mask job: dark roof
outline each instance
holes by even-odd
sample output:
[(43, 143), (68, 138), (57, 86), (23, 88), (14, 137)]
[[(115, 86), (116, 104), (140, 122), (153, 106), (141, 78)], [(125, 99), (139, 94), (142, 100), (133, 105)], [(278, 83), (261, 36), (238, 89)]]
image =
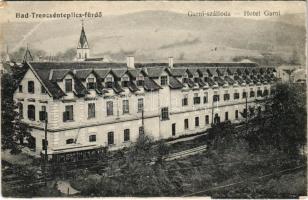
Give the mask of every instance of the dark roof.
[[(65, 95), (64, 91), (58, 86), (57, 81), (61, 80), (68, 74), (72, 75), (76, 84), (75, 92), (77, 96), (82, 96), (86, 94), (87, 90), (84, 86), (81, 81), (87, 77), (92, 72), (98, 79), (97, 84), (109, 74), (107, 73), (112, 73), (116, 78), (120, 78), (126, 73), (134, 79), (139, 73), (143, 73), (145, 77), (144, 86), (145, 90), (157, 90), (161, 88), (156, 82), (151, 79), (152, 78), (159, 77), (165, 70), (170, 76), (169, 86), (172, 88), (179, 88), (184, 87), (182, 83), (174, 77), (182, 76), (188, 71), (192, 74), (196, 73), (209, 74), (216, 76), (217, 73), (222, 74), (226, 70), (231, 74), (237, 71), (240, 75), (245, 76), (242, 78), (238, 77), (240, 83), (243, 79), (249, 83), (254, 80), (240, 72), (264, 71), (271, 76), (269, 77), (264, 76), (260, 81), (273, 80), (271, 73), (276, 70), (271, 67), (257, 69), (252, 67), (257, 65), (253, 63), (178, 63), (174, 64), (174, 68), (168, 68), (168, 63), (135, 63), (136, 69), (128, 69), (126, 63), (85, 62), (32, 62), (25, 64), (31, 67), (39, 77), (50, 94), (55, 98), (60, 98)], [(226, 80), (230, 85), (232, 82), (232, 77), (223, 79), (217, 80), (220, 85), (224, 84)], [(117, 82), (114, 87), (115, 92), (118, 93), (122, 91), (121, 87)], [(138, 89), (133, 82), (129, 86), (129, 88), (132, 92)], [(188, 83), (189, 87), (193, 87), (196, 85), (193, 80), (188, 79)], [(97, 86), (97, 92), (103, 92), (104, 89), (102, 84)], [(211, 79), (208, 79), (207, 83), (211, 86), (216, 83)], [(202, 80), (198, 82), (200, 87), (205, 84)], [(229, 69), (225, 67), (229, 65)]]
[(81, 96), (85, 96), (88, 92), (87, 90), (82, 83), (78, 78), (76, 78), (74, 84), (74, 90), (75, 88), (74, 92), (77, 94), (75, 95), (79, 97)]
[(230, 77), (229, 76), (225, 76), (225, 81), (227, 81), (229, 85), (233, 85), (235, 81)]
[(90, 74), (94, 71), (91, 69), (83, 69), (81, 70), (77, 70), (75, 71), (76, 75), (79, 79), (85, 80), (89, 75)]
[(133, 77), (135, 78), (141, 73), (141, 69), (128, 69), (128, 73)]
[(148, 77), (144, 77), (144, 89), (148, 91), (153, 91), (157, 90), (161, 88), (157, 83)]
[(148, 68), (144, 68), (144, 70), (149, 77), (153, 78), (158, 77), (162, 74), (165, 69), (164, 67), (146, 67)]
[(218, 75), (221, 76), (223, 76), (225, 73), (227, 69), (228, 68), (217, 68), (217, 70), (216, 70)]
[(172, 68), (168, 70), (170, 71), (170, 72), (173, 76), (178, 77), (182, 76), (186, 73), (187, 69), (188, 68)]
[(179, 80), (172, 76), (170, 76), (169, 79), (169, 85), (171, 89), (178, 89), (183, 88), (183, 85)]
[(108, 74), (110, 71), (110, 69), (95, 69), (95, 73), (101, 78), (105, 78)]
[(118, 82), (119, 81), (115, 81), (113, 85), (113, 89), (115, 93), (120, 93), (124, 91)]
[(118, 78), (121, 78), (127, 71), (127, 69), (112, 69), (113, 74)]
[(135, 92), (139, 90), (138, 88), (133, 81), (129, 81), (128, 83), (128, 87), (131, 92)]
[(52, 81), (58, 81), (63, 80), (64, 77), (68, 74), (70, 70), (66, 69), (62, 69), (64, 70), (52, 70), (50, 71), (51, 75), (51, 77), (50, 77)]

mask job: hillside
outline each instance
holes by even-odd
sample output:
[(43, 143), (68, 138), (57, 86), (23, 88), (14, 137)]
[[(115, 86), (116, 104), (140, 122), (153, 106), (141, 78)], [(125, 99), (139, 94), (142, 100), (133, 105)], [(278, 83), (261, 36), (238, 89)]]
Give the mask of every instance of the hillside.
[[(244, 18), (237, 18), (227, 17), (223, 18), (205, 17), (188, 17), (184, 14), (162, 11), (146, 11), (136, 13), (117, 16), (109, 16), (96, 20), (86, 21), (85, 28), (91, 49), (92, 55), (109, 57), (114, 60), (124, 60), (126, 54), (134, 55), (138, 61), (162, 60), (166, 60), (168, 56), (173, 56), (179, 60), (218, 60), (227, 61), (237, 56), (262, 57), (263, 53), (271, 53), (287, 58), (291, 56), (292, 52), (296, 51), (303, 57), (304, 53), (305, 29), (303, 20), (301, 16), (293, 17), (296, 22), (293, 26), (284, 16), (279, 19), (265, 20), (256, 20)], [(45, 51), (49, 54), (55, 55), (57, 52), (76, 47), (80, 32), (80, 21), (68, 20), (53, 20), (40, 23), (8, 23), (3, 25), (4, 42), (10, 45), (11, 48), (29, 43), (32, 48), (41, 49)]]

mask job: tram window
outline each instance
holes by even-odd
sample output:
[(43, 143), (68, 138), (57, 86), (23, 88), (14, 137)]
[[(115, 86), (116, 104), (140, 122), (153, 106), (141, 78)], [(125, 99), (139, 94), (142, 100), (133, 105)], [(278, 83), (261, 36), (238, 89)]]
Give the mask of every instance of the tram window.
[(66, 144), (70, 144), (74, 143), (74, 139), (72, 138), (66, 140)]
[(96, 135), (90, 135), (89, 138), (89, 142), (95, 142), (96, 140)]

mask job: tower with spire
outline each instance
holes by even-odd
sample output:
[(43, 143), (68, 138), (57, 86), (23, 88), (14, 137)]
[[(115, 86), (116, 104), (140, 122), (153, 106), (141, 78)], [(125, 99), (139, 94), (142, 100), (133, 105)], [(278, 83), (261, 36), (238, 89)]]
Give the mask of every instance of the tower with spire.
[(84, 22), (82, 19), (82, 26), (81, 33), (77, 48), (77, 52), (76, 59), (79, 61), (83, 61), (87, 59), (88, 57), (89, 59), (90, 54), (90, 50), (86, 35), (84, 29)]

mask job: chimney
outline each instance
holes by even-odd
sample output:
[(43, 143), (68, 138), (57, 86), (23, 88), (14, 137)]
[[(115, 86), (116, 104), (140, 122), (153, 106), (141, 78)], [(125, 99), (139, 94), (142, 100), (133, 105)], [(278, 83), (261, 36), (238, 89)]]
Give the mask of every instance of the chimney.
[(134, 61), (134, 57), (132, 56), (128, 56), (127, 59), (127, 67), (133, 69), (135, 68)]
[(173, 62), (174, 64), (173, 59), (173, 57), (169, 57), (168, 59), (169, 67), (172, 68), (173, 68)]

